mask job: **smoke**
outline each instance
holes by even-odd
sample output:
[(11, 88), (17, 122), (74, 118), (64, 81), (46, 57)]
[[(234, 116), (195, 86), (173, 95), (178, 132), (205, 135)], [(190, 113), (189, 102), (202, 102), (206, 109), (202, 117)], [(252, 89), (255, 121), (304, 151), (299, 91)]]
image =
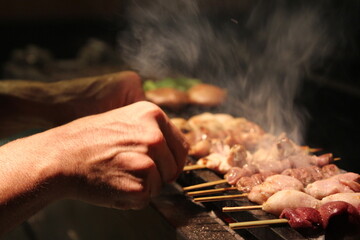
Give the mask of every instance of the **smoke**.
[[(192, 0), (174, 0), (170, 2), (165, 0), (143, 1), (134, 0), (127, 11), (128, 29), (119, 37), (119, 41), (124, 59), (132, 69), (137, 70), (142, 76), (152, 78), (160, 78), (168, 76), (175, 76), (195, 77), (228, 89), (229, 97), (223, 111), (255, 121), (268, 131), (274, 134), (285, 132), (296, 142), (301, 143), (306, 113), (294, 103), (300, 88), (305, 69), (315, 62), (320, 60), (329, 52), (331, 45), (328, 40), (327, 30), (318, 8), (291, 1), (257, 1), (246, 11), (240, 9), (236, 14), (232, 13), (228, 15), (224, 12), (209, 11), (199, 7), (199, 2)], [(216, 7), (221, 6), (221, 1), (210, 2)]]

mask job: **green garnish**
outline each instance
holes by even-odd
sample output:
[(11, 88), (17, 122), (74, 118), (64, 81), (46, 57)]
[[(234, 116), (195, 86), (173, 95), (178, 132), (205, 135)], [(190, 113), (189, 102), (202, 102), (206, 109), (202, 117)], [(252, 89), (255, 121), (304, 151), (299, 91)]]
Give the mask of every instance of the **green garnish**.
[(151, 80), (146, 80), (143, 85), (144, 91), (148, 91), (153, 90), (159, 88), (173, 88), (182, 91), (186, 91), (195, 85), (200, 84), (201, 80), (193, 78), (172, 78), (168, 77), (157, 81)]

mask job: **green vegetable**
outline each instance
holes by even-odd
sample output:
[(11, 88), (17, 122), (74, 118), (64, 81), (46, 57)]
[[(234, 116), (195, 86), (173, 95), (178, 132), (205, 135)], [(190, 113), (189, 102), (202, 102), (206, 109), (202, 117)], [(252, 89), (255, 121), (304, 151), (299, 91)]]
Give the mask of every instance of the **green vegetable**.
[(201, 83), (201, 80), (192, 78), (172, 78), (168, 77), (157, 81), (150, 80), (146, 80), (143, 85), (144, 91), (148, 91), (153, 90), (159, 88), (173, 88), (182, 91), (186, 91), (193, 86)]

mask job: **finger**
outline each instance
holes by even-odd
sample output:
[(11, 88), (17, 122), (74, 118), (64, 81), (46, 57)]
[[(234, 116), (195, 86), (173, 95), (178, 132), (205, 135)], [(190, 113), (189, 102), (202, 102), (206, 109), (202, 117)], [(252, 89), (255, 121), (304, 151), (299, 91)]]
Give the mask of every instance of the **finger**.
[(188, 146), (182, 134), (170, 120), (163, 111), (162, 113), (157, 116), (158, 123), (161, 130), (165, 138), (168, 148), (171, 152), (175, 161), (177, 166), (177, 170), (175, 175), (172, 180), (174, 180), (182, 171), (184, 166), (188, 151)]
[[(118, 160), (119, 158), (118, 166), (119, 170), (125, 171), (129, 173), (137, 179), (129, 178), (129, 182), (134, 182), (136, 187), (137, 183), (143, 185), (143, 190), (140, 189), (139, 191), (135, 190), (138, 188), (128, 189), (127, 193), (132, 195), (131, 201), (137, 203), (146, 202), (150, 196), (155, 196), (159, 194), (162, 186), (162, 179), (159, 171), (155, 162), (148, 156), (141, 153), (135, 152), (128, 152), (117, 155)], [(127, 189), (129, 184), (120, 189)]]
[(178, 166), (177, 162), (168, 146), (167, 142), (163, 134), (159, 128), (158, 132), (152, 134), (153, 139), (154, 143), (152, 146), (149, 146), (149, 153), (148, 151), (149, 156), (153, 159), (157, 166), (161, 177), (164, 182), (169, 182), (173, 180), (177, 173), (177, 170)]

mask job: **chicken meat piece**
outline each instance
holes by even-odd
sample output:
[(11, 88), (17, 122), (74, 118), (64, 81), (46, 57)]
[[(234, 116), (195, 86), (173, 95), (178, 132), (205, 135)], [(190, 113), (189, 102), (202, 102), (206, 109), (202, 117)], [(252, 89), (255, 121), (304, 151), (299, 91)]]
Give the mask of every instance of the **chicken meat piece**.
[(338, 193), (353, 192), (360, 192), (360, 175), (356, 173), (348, 172), (349, 173), (339, 174), (334, 176), (327, 179), (317, 181), (306, 186), (305, 191), (307, 193), (318, 199), (321, 199), (332, 194)]
[(264, 182), (266, 178), (275, 174), (272, 172), (266, 172), (262, 173), (257, 173), (250, 176), (246, 176), (242, 177), (237, 181), (236, 186), (239, 191), (244, 192), (249, 192), (253, 189), (252, 188)]
[(187, 125), (192, 130), (185, 135), (186, 139), (190, 146), (189, 155), (193, 156), (197, 158), (203, 157), (211, 153), (211, 148), (212, 146), (211, 141), (215, 139), (223, 140), (227, 145), (229, 137), (224, 129), (223, 123), (234, 117), (227, 114), (218, 114), (205, 113), (194, 116), (187, 121)]
[(247, 162), (247, 158), (251, 157), (244, 147), (240, 145), (235, 145), (231, 147), (219, 140), (218, 140), (214, 143), (214, 147), (212, 149), (213, 152), (208, 155), (208, 156), (201, 158), (197, 161), (197, 164), (204, 165), (208, 168), (220, 173), (224, 174), (228, 172), (232, 167), (240, 167), (244, 166)]
[(328, 164), (323, 166), (322, 165), (321, 172), (322, 170), (323, 179), (325, 179), (341, 173), (341, 170), (334, 164)]
[(252, 160), (251, 164), (258, 168), (260, 172), (262, 171), (269, 172), (267, 171), (279, 173), (288, 168), (291, 168), (293, 165), (294, 157), (298, 156), (301, 152), (302, 155), (307, 152), (301, 148), (288, 139), (285, 134), (281, 134), (277, 137), (268, 135), (259, 143), (257, 150), (253, 154)]
[(225, 178), (230, 185), (235, 185), (241, 177), (250, 176), (256, 173), (257, 169), (251, 166), (246, 164), (241, 168), (237, 167), (233, 167), (225, 174)]
[[(293, 168), (287, 169), (280, 173), (281, 175), (285, 175), (293, 177), (299, 180), (305, 186), (315, 181), (333, 176), (340, 173), (340, 169), (334, 164), (330, 164), (322, 167), (322, 168), (315, 166), (311, 166), (303, 168)], [(246, 192), (250, 192), (252, 188), (264, 182), (266, 178), (277, 173), (272, 172), (264, 172), (262, 173), (257, 173), (250, 176), (246, 176), (242, 177), (237, 181), (236, 185), (239, 191)]]
[(256, 147), (259, 142), (262, 138), (265, 132), (264, 131), (259, 125), (244, 118), (235, 118), (231, 120), (226, 122), (225, 127), (225, 128), (227, 132), (231, 137), (234, 143), (244, 145), (249, 151), (253, 151)]
[(284, 209), (287, 208), (293, 208), (304, 207), (317, 208), (321, 201), (303, 192), (295, 190), (283, 190), (273, 194), (262, 206), (263, 210), (274, 215), (279, 216)]
[(267, 199), (275, 193), (282, 190), (291, 189), (295, 190), (302, 191), (304, 188), (303, 184), (297, 179), (289, 176), (277, 174), (278, 175), (273, 175), (266, 178), (264, 182), (257, 186), (253, 187), (249, 193), (248, 198), (250, 201), (255, 202), (259, 204), (262, 204), (267, 201)]
[(281, 174), (283, 175), (287, 175), (295, 178), (301, 181), (305, 186), (315, 181), (319, 180), (323, 178), (322, 172), (320, 167), (316, 166), (312, 166), (310, 167), (296, 168), (292, 168), (284, 170)]
[(333, 194), (323, 198), (321, 201), (321, 204), (324, 204), (330, 202), (337, 201), (341, 201), (346, 202), (352, 205), (357, 208), (360, 212), (360, 193), (356, 192), (358, 193), (339, 193)]
[[(292, 167), (293, 168), (307, 167), (311, 165), (322, 166), (329, 163), (333, 160), (332, 154), (324, 154), (320, 156), (310, 155), (308, 151), (302, 147), (298, 145), (288, 138), (284, 132), (278, 136), (274, 136), (267, 134), (263, 137), (262, 141), (259, 142), (257, 150), (253, 153), (252, 164), (256, 165), (260, 168), (266, 168), (266, 163), (273, 163), (280, 162), (283, 164), (275, 165), (277, 167), (281, 167), (281, 165), (284, 165), (282, 170)], [(275, 169), (266, 169), (266, 171), (275, 171)], [(272, 165), (270, 164), (267, 166), (272, 167)]]

